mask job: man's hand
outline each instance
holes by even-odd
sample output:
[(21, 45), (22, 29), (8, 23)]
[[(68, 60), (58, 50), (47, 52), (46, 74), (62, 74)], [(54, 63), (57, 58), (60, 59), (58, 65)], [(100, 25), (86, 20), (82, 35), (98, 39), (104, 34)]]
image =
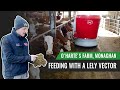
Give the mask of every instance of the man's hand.
[(30, 55), (31, 57), (31, 61), (33, 61), (34, 62), (38, 56), (36, 55)]
[(47, 60), (45, 59), (43, 54), (41, 53), (35, 55), (39, 56), (37, 58), (33, 63), (35, 68), (43, 66), (44, 68), (46, 66), (47, 62)]

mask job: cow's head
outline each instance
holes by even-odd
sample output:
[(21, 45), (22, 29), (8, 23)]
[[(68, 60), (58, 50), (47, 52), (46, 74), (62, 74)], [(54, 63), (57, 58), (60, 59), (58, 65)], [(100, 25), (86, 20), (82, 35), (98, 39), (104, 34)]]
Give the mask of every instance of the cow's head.
[(51, 36), (44, 36), (44, 40), (47, 45), (46, 55), (52, 55), (53, 53), (53, 37)]
[(64, 46), (65, 49), (69, 51), (71, 51), (71, 44), (70, 40), (67, 40), (66, 44)]
[(72, 31), (68, 31), (67, 33), (67, 37), (70, 41), (71, 39), (72, 41), (73, 37)]
[(60, 30), (56, 30), (56, 38), (58, 38), (59, 39), (61, 43), (67, 51), (71, 51), (71, 44), (70, 40), (65, 37), (63, 36), (65, 35), (62, 35)]

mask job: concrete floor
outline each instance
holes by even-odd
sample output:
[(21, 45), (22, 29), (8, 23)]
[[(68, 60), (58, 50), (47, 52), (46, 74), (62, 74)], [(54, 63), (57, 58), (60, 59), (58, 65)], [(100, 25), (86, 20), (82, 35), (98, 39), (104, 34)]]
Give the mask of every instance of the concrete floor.
[[(41, 70), (41, 78), (46, 79), (120, 79), (120, 72), (99, 72), (91, 71), (93, 72), (88, 71), (80, 72), (72, 71), (68, 72), (70, 71), (62, 72), (63, 71), (59, 72), (50, 72)], [(82, 48), (84, 47), (74, 46), (76, 47), (75, 50), (75, 51), (88, 52), (106, 52), (104, 51), (113, 52), (119, 52), (120, 50), (120, 37), (117, 35), (113, 33), (103, 29), (104, 28), (99, 28), (98, 36), (97, 41), (98, 41), (98, 45), (97, 47), (89, 48)]]
[[(117, 35), (113, 33), (103, 29), (104, 28), (100, 28), (98, 34), (98, 39), (97, 37), (98, 41), (98, 46), (96, 48), (88, 49), (84, 49), (80, 47), (79, 46), (79, 50), (77, 47), (77, 51), (85, 51), (90, 52), (88, 51), (93, 52), (91, 51), (95, 52), (97, 51), (97, 52), (101, 51), (99, 52), (107, 52), (105, 51), (110, 52), (115, 52), (113, 51), (118, 52), (120, 51), (120, 37)], [(69, 78), (74, 79), (120, 79), (120, 72), (73, 72), (69, 77)]]

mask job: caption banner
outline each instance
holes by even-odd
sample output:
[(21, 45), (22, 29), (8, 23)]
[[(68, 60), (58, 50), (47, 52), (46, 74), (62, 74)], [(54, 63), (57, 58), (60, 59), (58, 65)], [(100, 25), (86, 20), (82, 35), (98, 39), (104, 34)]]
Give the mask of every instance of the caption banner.
[(57, 71), (61, 70), (65, 71), (68, 70), (72, 71), (70, 70), (77, 71), (120, 71), (120, 52), (60, 52), (56, 59), (57, 60), (48, 61), (47, 67), (46, 68), (50, 70), (57, 70)]

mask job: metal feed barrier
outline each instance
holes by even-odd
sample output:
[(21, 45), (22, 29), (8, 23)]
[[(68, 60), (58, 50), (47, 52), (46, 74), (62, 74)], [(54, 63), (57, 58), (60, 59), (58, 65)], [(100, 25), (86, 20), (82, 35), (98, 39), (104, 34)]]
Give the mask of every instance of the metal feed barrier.
[[(40, 37), (41, 37), (50, 32), (52, 31), (50, 30), (47, 31), (37, 36), (30, 40), (29, 41), (30, 43), (39, 38)], [(55, 29), (55, 30), (58, 29), (60, 30), (62, 27), (66, 25), (70, 22), (74, 20), (74, 18), (72, 18), (72, 19), (67, 21), (62, 24), (57, 26)]]

